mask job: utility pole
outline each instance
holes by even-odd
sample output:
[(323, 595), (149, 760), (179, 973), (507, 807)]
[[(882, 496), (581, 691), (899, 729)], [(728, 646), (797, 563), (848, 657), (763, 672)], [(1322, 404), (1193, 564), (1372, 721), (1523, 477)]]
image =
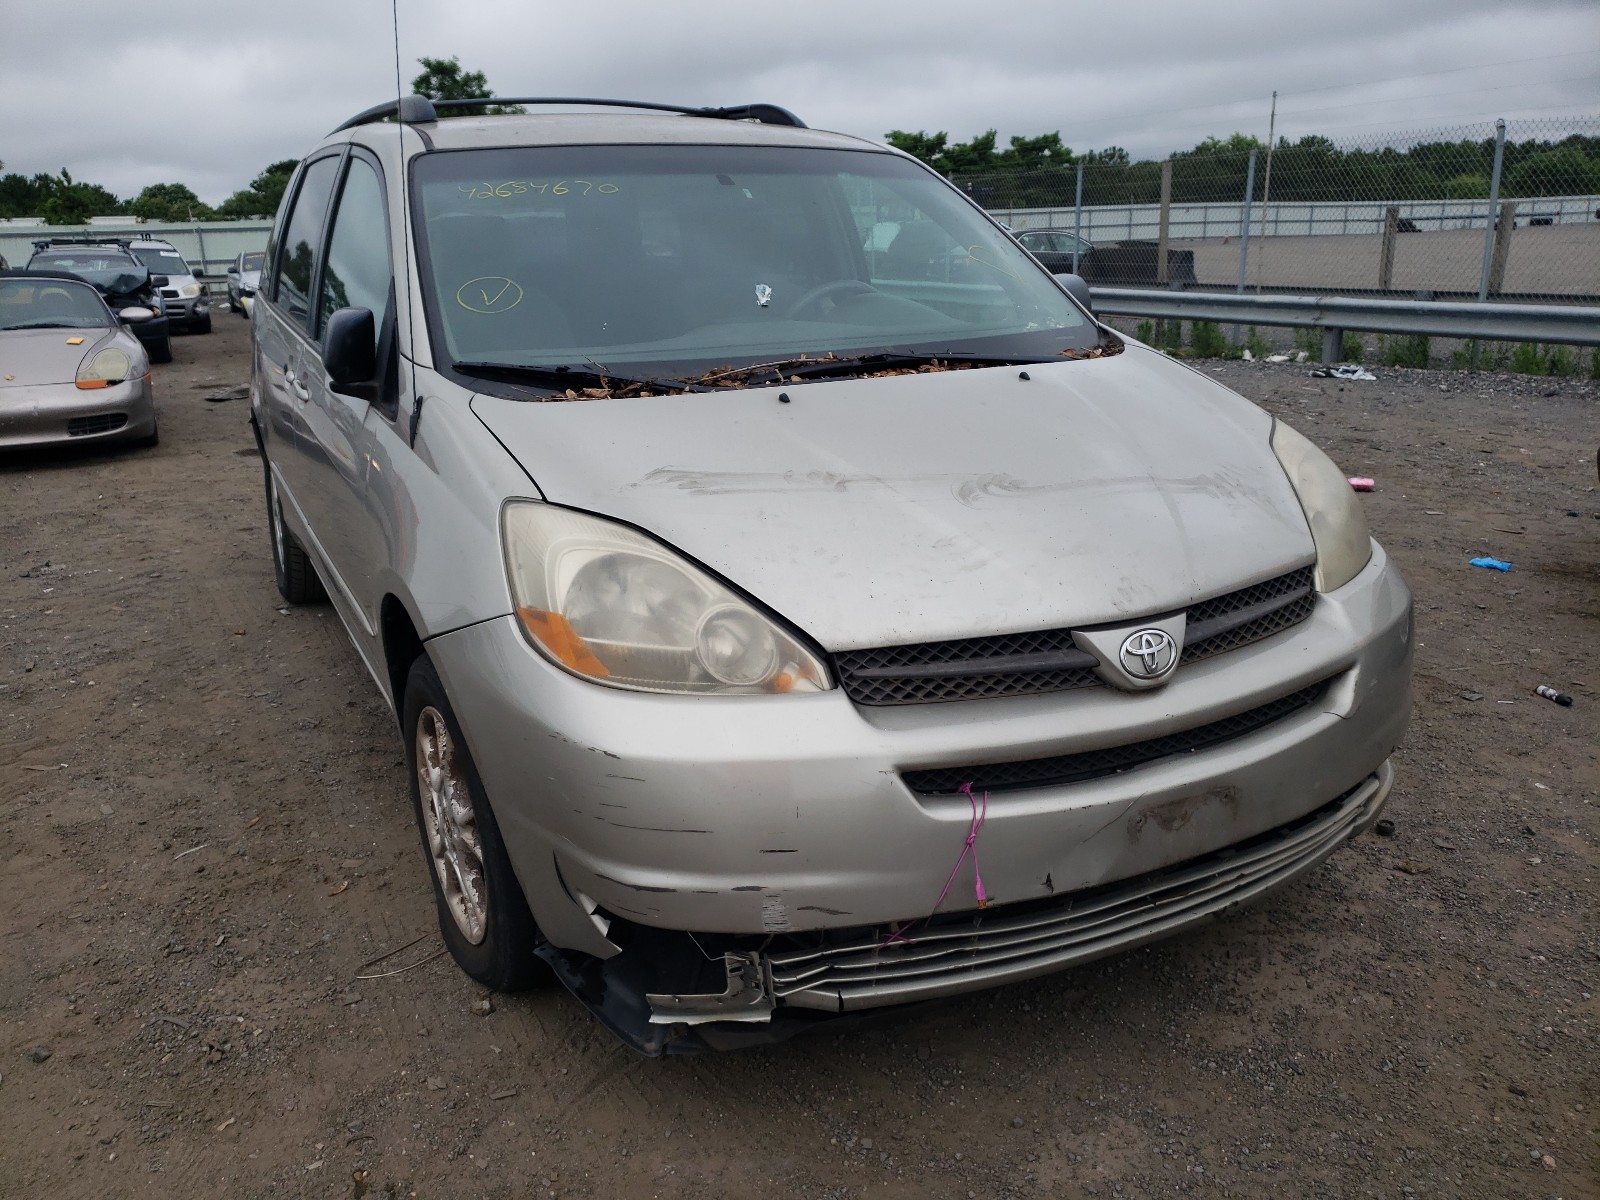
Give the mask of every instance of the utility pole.
[(1276, 102), (1278, 94), (1275, 89), (1272, 94), (1267, 150), (1264, 172), (1260, 235), (1262, 242), (1258, 250), (1257, 267), (1259, 280), (1263, 261), (1270, 190), (1272, 165), (1275, 146), (1275, 124)]

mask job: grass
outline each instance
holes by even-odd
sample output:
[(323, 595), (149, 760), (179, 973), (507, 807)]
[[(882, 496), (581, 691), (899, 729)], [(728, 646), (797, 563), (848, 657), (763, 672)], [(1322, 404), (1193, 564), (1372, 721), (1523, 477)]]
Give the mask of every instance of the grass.
[(1218, 323), (1210, 321), (1193, 321), (1191, 329), (1191, 342), (1192, 352), (1195, 357), (1212, 358), (1237, 357), (1237, 353), (1230, 354), (1231, 348)]
[(1399, 335), (1389, 340), (1380, 335), (1379, 342), (1380, 361), (1383, 365), (1393, 367), (1427, 368), (1431, 361), (1431, 340), (1427, 335)]

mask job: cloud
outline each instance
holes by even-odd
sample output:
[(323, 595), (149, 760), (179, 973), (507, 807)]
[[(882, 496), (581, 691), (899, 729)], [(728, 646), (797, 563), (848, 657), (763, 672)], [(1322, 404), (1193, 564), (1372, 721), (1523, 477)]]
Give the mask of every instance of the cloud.
[[(1496, 113), (1600, 113), (1600, 84), (1592, 49), (1600, 43), (1600, 8), (1590, 0), (1351, 0), (1319, 13), (1269, 0), (1217, 0), (1205, 7), (1154, 0), (1141, 5), (1091, 6), (1019, 0), (1000, 9), (947, 0), (872, 6), (836, 0), (757, 8), (725, 0), (682, 7), (615, 0), (562, 9), (513, 0), (399, 1), (401, 78), (408, 85), (420, 55), (457, 56), (502, 94), (601, 95), (697, 104), (766, 100), (790, 107), (810, 124), (877, 139), (890, 128), (944, 130), (960, 141), (993, 127), (1003, 136), (1058, 131), (1078, 151), (1117, 143), (1142, 156), (1190, 146), (1208, 134), (1242, 130), (1265, 136), (1270, 93), (1280, 90), (1280, 132), (1371, 139), (1393, 128), (1485, 125)], [(127, 196), (154, 182), (186, 182), (207, 202), (218, 203), (274, 160), (300, 156), (341, 120), (394, 92), (395, 66), (389, 0), (280, 0), (267, 6), (181, 0), (161, 5), (160, 20), (132, 23), (122, 2), (78, 0), (71, 29), (50, 5), (10, 4), (0, 54), (0, 156), (9, 172), (69, 171)]]

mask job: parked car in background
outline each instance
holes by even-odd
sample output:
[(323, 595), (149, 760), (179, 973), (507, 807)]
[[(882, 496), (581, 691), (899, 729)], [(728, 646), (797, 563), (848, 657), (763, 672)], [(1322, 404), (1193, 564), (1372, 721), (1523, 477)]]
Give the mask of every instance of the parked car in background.
[(258, 286), (262, 267), (265, 260), (265, 251), (240, 253), (227, 271), (227, 299), (229, 310), (244, 315), (249, 315), (244, 300), (253, 298)]
[(329, 599), (399, 723), (443, 941), (465, 973), (493, 989), (528, 986), (542, 961), (616, 1032), (649, 1054), (778, 1038), (841, 1014), (944, 996), (1042, 975), (1193, 927), (1310, 869), (1380, 816), (1410, 708), (1411, 598), (1340, 469), (1291, 427), (1181, 362), (1118, 337), (966, 196), (910, 155), (808, 127), (780, 107), (552, 113), (544, 100), (533, 113), (437, 120), (453, 104), (407, 96), (350, 119), (300, 162), (276, 221), (252, 318), (251, 397), (277, 587), (291, 604)]
[(1095, 249), (1092, 243), (1068, 230), (1052, 229), (1039, 229), (1019, 232), (1014, 235), (1020, 244), (1053, 273), (1082, 273), (1077, 270), (1079, 260)]
[(159, 280), (133, 252), (128, 240), (62, 237), (36, 241), (27, 268), (70, 273), (98, 288), (111, 310), (119, 312), (132, 308), (148, 314), (129, 321), (129, 328), (145, 347), (151, 363), (171, 362), (170, 326), (159, 291)]
[(183, 257), (170, 242), (151, 238), (138, 238), (130, 240), (130, 247), (156, 277), (165, 277), (166, 282), (158, 286), (169, 321), (174, 328), (191, 333), (210, 333), (212, 328), (209, 302), (202, 283)]
[(98, 289), (73, 275), (44, 271), (0, 269), (0, 450), (67, 442), (128, 441), (154, 446), (159, 436), (147, 352), (125, 326), (147, 310), (112, 313)]
[[(1013, 236), (1053, 273), (1076, 273), (1089, 284), (1117, 286), (1154, 286), (1162, 283), (1158, 270), (1159, 245), (1156, 241), (1135, 239), (1100, 245), (1092, 244), (1066, 229), (1023, 230)], [(1167, 256), (1168, 269), (1165, 284), (1185, 286), (1196, 284), (1193, 250), (1168, 247)], [(1077, 251), (1075, 268), (1073, 250), (1076, 245)]]

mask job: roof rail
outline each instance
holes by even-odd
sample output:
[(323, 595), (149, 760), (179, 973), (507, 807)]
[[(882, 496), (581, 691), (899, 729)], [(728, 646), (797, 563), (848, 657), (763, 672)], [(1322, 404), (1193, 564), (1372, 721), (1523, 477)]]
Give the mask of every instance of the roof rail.
[(431, 123), (437, 119), (437, 110), (490, 105), (552, 105), (617, 107), (668, 112), (713, 119), (752, 120), (765, 124), (802, 128), (808, 128), (795, 114), (779, 106), (763, 103), (718, 107), (690, 107), (650, 102), (639, 102), (605, 98), (566, 97), (484, 97), (469, 99), (434, 100), (414, 95), (381, 103), (363, 111), (337, 127), (333, 133), (396, 116), (405, 124)]

